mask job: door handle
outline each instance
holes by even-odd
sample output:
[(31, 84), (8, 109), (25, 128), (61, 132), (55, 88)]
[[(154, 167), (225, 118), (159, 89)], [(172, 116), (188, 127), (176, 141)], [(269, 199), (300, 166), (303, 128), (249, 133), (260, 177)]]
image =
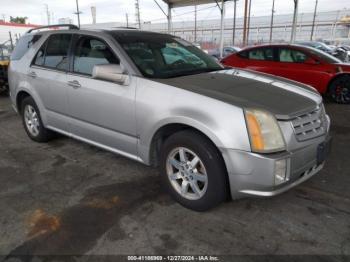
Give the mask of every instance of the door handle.
[(81, 84), (76, 80), (72, 80), (74, 81), (68, 81), (68, 85), (74, 88), (75, 89), (82, 87), (81, 86)]
[(38, 77), (37, 76), (37, 74), (33, 71), (32, 71), (28, 73), (28, 76), (34, 78)]

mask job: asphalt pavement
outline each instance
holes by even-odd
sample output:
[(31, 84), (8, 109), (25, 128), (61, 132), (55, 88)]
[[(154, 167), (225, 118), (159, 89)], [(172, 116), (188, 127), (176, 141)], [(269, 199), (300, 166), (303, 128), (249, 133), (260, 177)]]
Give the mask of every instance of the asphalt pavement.
[(11, 108), (9, 98), (1, 95), (0, 100), (0, 255), (7, 256), (26, 255), (132, 255), (139, 254), (206, 255), (210, 254), (221, 255), (346, 255), (350, 254), (350, 106), (327, 103), (326, 108), (332, 119), (333, 148), (325, 167), (320, 173), (301, 185), (281, 195), (265, 199), (250, 198), (227, 202), (207, 212), (199, 213), (184, 208), (172, 200), (161, 188), (158, 170), (80, 142), (61, 136), (46, 144), (35, 143), (28, 138), (22, 126), (21, 119)]

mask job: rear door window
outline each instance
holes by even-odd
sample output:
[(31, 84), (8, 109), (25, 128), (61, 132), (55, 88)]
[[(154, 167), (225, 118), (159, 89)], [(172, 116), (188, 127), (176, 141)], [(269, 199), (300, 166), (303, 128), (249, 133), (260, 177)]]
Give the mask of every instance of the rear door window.
[(18, 42), (11, 56), (11, 60), (20, 60), (34, 43), (38, 41), (40, 39), (41, 35), (26, 35), (22, 37), (21, 37)]
[(68, 52), (72, 36), (71, 34), (56, 34), (50, 36), (47, 43), (44, 61), (43, 65), (46, 67), (61, 70), (68, 70), (69, 66)]

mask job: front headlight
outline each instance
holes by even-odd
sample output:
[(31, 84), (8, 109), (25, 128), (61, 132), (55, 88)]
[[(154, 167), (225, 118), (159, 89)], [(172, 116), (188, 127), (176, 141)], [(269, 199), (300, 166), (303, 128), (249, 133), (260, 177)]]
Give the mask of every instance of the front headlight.
[(253, 152), (264, 153), (268, 153), (281, 151), (285, 150), (285, 143), (283, 138), (282, 133), (277, 121), (273, 115), (265, 111), (256, 109), (245, 109), (245, 117), (250, 140), (251, 146)]

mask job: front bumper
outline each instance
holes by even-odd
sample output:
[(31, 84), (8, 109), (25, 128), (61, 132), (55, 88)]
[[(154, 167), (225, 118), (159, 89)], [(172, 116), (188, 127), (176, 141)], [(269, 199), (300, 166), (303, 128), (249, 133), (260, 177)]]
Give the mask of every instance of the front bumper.
[[(290, 152), (286, 151), (281, 153), (271, 154), (258, 154), (250, 152), (235, 150), (227, 150), (223, 154), (228, 170), (231, 193), (233, 199), (249, 196), (254, 196), (267, 197), (276, 195), (284, 192), (296, 186), (310, 178), (319, 172), (324, 167), (324, 160), (328, 151), (322, 154), (321, 162), (319, 155), (320, 155), (319, 148), (326, 143), (328, 149), (331, 142), (328, 135), (313, 140), (311, 144)], [(275, 178), (276, 166), (277, 161), (285, 161), (286, 165), (285, 172), (285, 181), (276, 185)]]

